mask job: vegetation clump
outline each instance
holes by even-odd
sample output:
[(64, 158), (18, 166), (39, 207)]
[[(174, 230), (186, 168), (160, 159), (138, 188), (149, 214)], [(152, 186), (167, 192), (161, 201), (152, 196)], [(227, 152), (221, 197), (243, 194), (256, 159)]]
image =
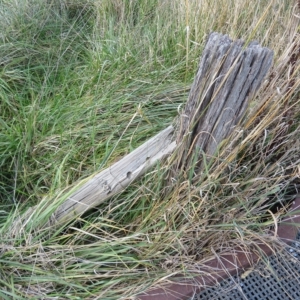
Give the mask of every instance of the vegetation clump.
[[(255, 1), (245, 0), (162, 1), (154, 0), (83, 0), (18, 0), (0, 2), (0, 100), (0, 295), (2, 299), (129, 299), (151, 286), (164, 284), (164, 279), (179, 274), (194, 276), (201, 272), (201, 266), (212, 257), (237, 245), (253, 249), (258, 239), (277, 249), (284, 246), (268, 234), (287, 212), (289, 202), (297, 193), (299, 186), (299, 120), (300, 116), (299, 97), (299, 13), (298, 3), (288, 0)], [(57, 227), (47, 228), (42, 226), (66, 195), (84, 180), (112, 164), (173, 122), (187, 98), (207, 36), (211, 30), (227, 34), (233, 39), (241, 38), (247, 43), (254, 40), (275, 51), (274, 65), (262, 88), (253, 98), (239, 130), (221, 144), (222, 161), (206, 164), (203, 156), (203, 171), (195, 177), (192, 169), (179, 180), (166, 184), (165, 178), (169, 170), (168, 160), (164, 161), (140, 180), (87, 215)], [(37, 205), (21, 228), (14, 221), (33, 206)]]

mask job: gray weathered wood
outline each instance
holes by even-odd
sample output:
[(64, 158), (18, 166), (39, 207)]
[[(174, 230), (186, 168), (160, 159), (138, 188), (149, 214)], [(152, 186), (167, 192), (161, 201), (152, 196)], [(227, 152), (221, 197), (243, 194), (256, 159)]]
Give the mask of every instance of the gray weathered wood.
[[(209, 157), (215, 154), (220, 143), (228, 137), (243, 115), (251, 98), (260, 86), (271, 65), (273, 57), (272, 51), (262, 47), (256, 42), (252, 42), (246, 48), (241, 40), (233, 41), (226, 35), (211, 33), (209, 37), (200, 62), (199, 69), (193, 83), (185, 109), (180, 119), (180, 126), (177, 136), (177, 144), (173, 138), (174, 127), (170, 126), (161, 132), (115, 164), (96, 175), (80, 187), (60, 205), (51, 218), (51, 222), (69, 221), (81, 215), (88, 210), (97, 206), (114, 195), (122, 191), (161, 159), (176, 150), (174, 157), (176, 164), (172, 171), (177, 176), (179, 169), (188, 169), (192, 158), (199, 149)], [(26, 222), (27, 217), (23, 216), (16, 221), (20, 226)], [(31, 208), (26, 216), (32, 215), (38, 209)], [(198, 167), (201, 167), (200, 153)]]
[[(208, 158), (216, 154), (217, 148), (224, 139), (228, 137), (243, 115), (248, 105), (249, 100), (259, 88), (272, 63), (273, 57), (273, 52), (267, 48), (262, 47), (256, 42), (252, 42), (245, 48), (241, 40), (231, 41), (227, 35), (223, 35), (216, 33), (212, 33), (209, 37), (201, 59), (198, 71), (190, 91), (189, 97), (183, 114), (180, 121), (180, 130), (176, 140), (180, 144), (178, 153), (179, 157), (176, 168), (187, 168), (191, 161), (192, 157), (197, 149), (205, 153)], [(198, 166), (201, 167), (201, 154), (199, 154), (199, 161)]]
[(52, 218), (52, 221), (58, 222), (62, 220), (67, 221), (73, 218), (81, 215), (88, 210), (97, 206), (109, 198), (125, 189), (130, 184), (146, 172), (150, 168), (153, 166), (160, 160), (174, 151), (176, 144), (173, 138), (172, 140), (174, 128), (170, 126), (165, 129), (139, 147), (119, 161), (96, 175), (75, 192), (57, 209)]

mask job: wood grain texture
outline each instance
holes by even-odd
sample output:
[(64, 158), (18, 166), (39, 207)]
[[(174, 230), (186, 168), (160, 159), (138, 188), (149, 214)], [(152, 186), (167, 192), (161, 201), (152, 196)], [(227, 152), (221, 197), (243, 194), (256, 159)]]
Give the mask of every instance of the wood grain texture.
[(81, 215), (88, 210), (97, 206), (109, 198), (125, 189), (129, 185), (157, 163), (159, 160), (173, 152), (176, 146), (176, 143), (173, 139), (174, 128), (169, 126), (119, 161), (96, 175), (70, 196), (57, 210), (54, 214), (54, 219), (57, 223), (62, 220), (67, 221), (73, 218)]
[[(71, 220), (81, 215), (90, 209), (95, 207), (114, 195), (121, 192), (165, 156), (170, 155), (176, 148), (176, 152), (173, 158), (174, 164), (170, 170), (173, 177), (177, 177), (182, 168), (188, 169), (195, 154), (199, 155), (198, 160), (198, 167), (201, 171), (201, 151), (208, 157), (214, 156), (221, 142), (228, 137), (240, 120), (246, 110), (248, 103), (260, 86), (272, 63), (273, 57), (273, 52), (267, 48), (262, 47), (255, 41), (246, 46), (241, 40), (232, 41), (228, 36), (217, 33), (210, 33), (200, 61), (199, 68), (191, 88), (185, 109), (180, 119), (180, 125), (177, 135), (177, 143), (173, 138), (174, 128), (170, 126), (113, 165), (93, 177), (80, 187), (60, 205), (51, 218), (51, 223)], [(30, 213), (39, 209), (31, 208)]]
[[(233, 41), (226, 35), (222, 35), (218, 33), (210, 34), (201, 59), (198, 71), (191, 88), (188, 100), (180, 121), (180, 129), (177, 137), (177, 141), (180, 146), (178, 162), (176, 168), (188, 167), (191, 162), (192, 157), (196, 149), (204, 152), (207, 157), (213, 156), (216, 152), (221, 142), (231, 134), (245, 112), (248, 106), (249, 101), (258, 89), (271, 66), (273, 58), (273, 53), (270, 49), (262, 47), (256, 42), (251, 43), (245, 48), (243, 41), (239, 40)], [(199, 155), (199, 167), (201, 167), (201, 160)]]

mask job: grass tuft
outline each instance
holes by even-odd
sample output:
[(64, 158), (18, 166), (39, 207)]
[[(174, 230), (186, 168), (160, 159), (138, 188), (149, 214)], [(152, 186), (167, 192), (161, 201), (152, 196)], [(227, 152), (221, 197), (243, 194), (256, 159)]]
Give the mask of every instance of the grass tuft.
[[(237, 245), (243, 245), (245, 250), (255, 248), (255, 240), (260, 239), (276, 249), (285, 247), (266, 233), (279, 222), (288, 208), (287, 203), (298, 193), (299, 183), (299, 1), (278, 0), (266, 1), (235, 0), (171, 1), (136, 0), (68, 1), (17, 0), (0, 2), (0, 52), (0, 202), (0, 299), (132, 299), (135, 295), (152, 286), (163, 285), (174, 275), (194, 276), (200, 273), (201, 265), (212, 257)], [(205, 167), (202, 173), (195, 176), (192, 167), (188, 178), (165, 184), (170, 161), (164, 161), (121, 194), (114, 197), (86, 215), (60, 227), (44, 228), (40, 225), (45, 223), (70, 190), (92, 175), (115, 162), (174, 121), (187, 97), (209, 31), (217, 31), (248, 42), (254, 39), (275, 51), (274, 66), (262, 89), (255, 96), (240, 127), (232, 136), (221, 145), (219, 157)], [(27, 222), (20, 226), (14, 221), (19, 218), (26, 218)], [(27, 208), (36, 204), (38, 208), (31, 210)]]

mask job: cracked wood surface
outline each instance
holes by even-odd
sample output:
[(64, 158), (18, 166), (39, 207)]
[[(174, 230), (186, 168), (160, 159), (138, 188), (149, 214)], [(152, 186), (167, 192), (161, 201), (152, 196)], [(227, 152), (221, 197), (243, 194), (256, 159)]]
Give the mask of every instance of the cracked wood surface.
[(191, 162), (195, 151), (200, 150), (198, 158), (198, 166), (201, 170), (201, 158), (203, 153), (209, 158), (217, 154), (218, 147), (222, 141), (230, 135), (246, 111), (249, 102), (261, 85), (265, 77), (271, 66), (273, 59), (273, 53), (270, 49), (262, 47), (256, 41), (252, 42), (246, 47), (242, 40), (232, 41), (227, 35), (223, 35), (214, 32), (209, 35), (207, 43), (203, 52), (198, 71), (191, 88), (186, 106), (180, 121), (180, 129), (177, 139), (180, 149), (179, 154), (180, 157), (176, 172), (180, 167), (188, 168)]
[[(191, 88), (185, 109), (180, 119), (180, 126), (177, 136), (177, 144), (173, 138), (174, 128), (170, 126), (162, 131), (116, 163), (97, 174), (85, 183), (74, 192), (59, 206), (51, 217), (51, 223), (57, 223), (61, 221), (69, 221), (81, 215), (90, 209), (95, 207), (114, 195), (121, 192), (135, 180), (142, 175), (164, 157), (170, 155), (176, 148), (175, 167), (171, 170), (176, 177), (182, 168), (188, 169), (196, 152), (198, 156), (198, 170), (201, 170), (201, 157), (203, 152), (208, 158), (215, 155), (221, 142), (229, 136), (244, 114), (249, 102), (262, 83), (272, 63), (273, 53), (270, 49), (262, 47), (256, 42), (252, 42), (247, 46), (240, 40), (233, 41), (226, 35), (222, 35), (214, 32), (210, 34), (201, 58), (199, 68)], [(27, 216), (44, 208), (41, 203), (40, 207), (33, 207), (28, 210)], [(23, 215), (23, 220), (27, 218)]]
[(97, 206), (114, 195), (122, 191), (135, 180), (142, 175), (164, 157), (172, 153), (176, 146), (176, 142), (172, 140), (174, 129), (171, 125), (165, 129), (139, 147), (116, 163), (96, 175), (75, 192), (60, 206), (58, 208), (54, 214), (53, 219), (57, 222), (62, 220), (67, 221), (73, 218), (81, 215), (88, 210)]

